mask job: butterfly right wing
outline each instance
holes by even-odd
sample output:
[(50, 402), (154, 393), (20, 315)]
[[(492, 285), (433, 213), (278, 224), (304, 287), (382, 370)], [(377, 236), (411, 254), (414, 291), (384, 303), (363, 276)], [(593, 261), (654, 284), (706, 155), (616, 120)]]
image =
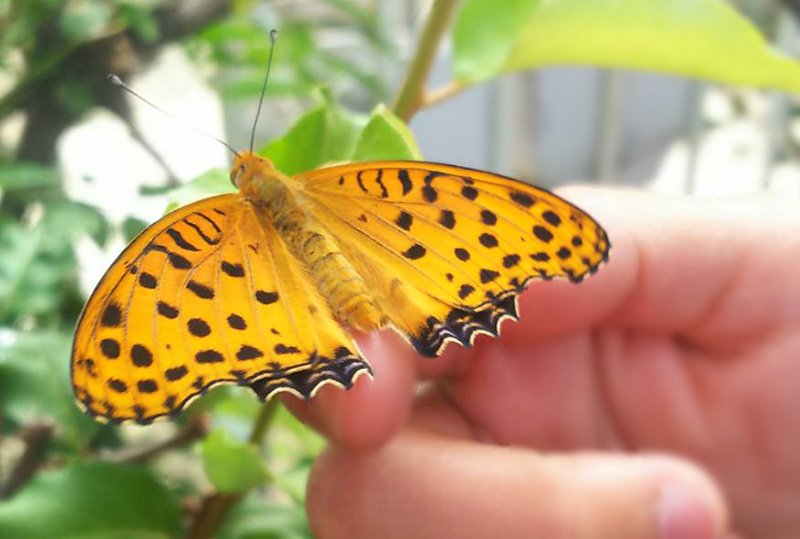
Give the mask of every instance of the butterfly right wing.
[(149, 227), (126, 248), (105, 275), (87, 303), (77, 327), (72, 356), (72, 380), (76, 397), (89, 413), (112, 422), (131, 420), (146, 424), (154, 418), (179, 412), (192, 398), (219, 383), (249, 384), (264, 400), (276, 391), (290, 391), (307, 398), (323, 383), (330, 382), (348, 387), (359, 373), (369, 370), (351, 339), (333, 319), (326, 304), (270, 223), (238, 195), (221, 195), (192, 204), (171, 213)]

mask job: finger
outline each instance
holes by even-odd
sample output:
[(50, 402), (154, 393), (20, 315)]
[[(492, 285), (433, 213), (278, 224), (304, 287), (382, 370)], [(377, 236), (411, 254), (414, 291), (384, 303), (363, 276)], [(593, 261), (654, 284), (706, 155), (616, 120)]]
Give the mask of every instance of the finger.
[(373, 373), (373, 380), (362, 375), (350, 390), (344, 392), (340, 387), (328, 386), (322, 387), (315, 397), (308, 402), (289, 396), (283, 398), (283, 402), (296, 417), (317, 430), (336, 443), (355, 451), (369, 451), (385, 443), (405, 422), (413, 395), (415, 378), (414, 365), (415, 356), (409, 346), (392, 331), (383, 331), (361, 336), (357, 338), (361, 351), (370, 363)]
[(360, 457), (332, 448), (317, 460), (310, 479), (307, 506), (313, 533), (321, 539), (357, 538), (458, 537), (463, 539), (493, 537), (533, 537), (591, 539), (613, 537), (617, 539), (713, 539), (722, 537), (726, 527), (726, 511), (718, 490), (704, 473), (685, 462), (662, 456), (625, 457), (590, 453), (571, 456), (544, 456), (525, 450), (485, 445), (471, 441), (453, 440), (421, 429), (409, 429), (377, 453)]

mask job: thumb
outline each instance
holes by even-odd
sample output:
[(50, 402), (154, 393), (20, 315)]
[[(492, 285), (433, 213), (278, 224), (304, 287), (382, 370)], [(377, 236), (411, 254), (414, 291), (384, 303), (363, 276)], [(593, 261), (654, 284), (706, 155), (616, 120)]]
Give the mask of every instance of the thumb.
[(591, 539), (712, 539), (725, 537), (727, 514), (721, 495), (709, 477), (687, 462), (664, 456), (629, 456), (595, 453), (545, 456), (525, 449), (493, 446), (466, 440), (454, 440), (419, 428), (409, 429), (377, 453), (362, 457), (331, 447), (315, 464), (310, 481), (307, 506), (313, 531), (319, 538), (370, 538), (445, 537), (474, 538), (497, 537), (533, 537)]

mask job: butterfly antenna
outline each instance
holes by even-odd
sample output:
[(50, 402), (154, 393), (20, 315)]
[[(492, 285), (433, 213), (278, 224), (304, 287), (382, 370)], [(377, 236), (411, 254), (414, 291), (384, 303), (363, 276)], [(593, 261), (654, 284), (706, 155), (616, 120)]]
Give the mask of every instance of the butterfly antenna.
[(106, 77), (111, 83), (123, 89), (132, 95), (150, 106), (164, 115), (174, 120), (199, 134), (215, 141), (223, 145), (235, 155), (239, 157), (239, 153), (234, 148), (224, 141), (197, 128), (185, 121), (168, 112), (156, 105), (133, 90), (127, 85), (115, 74), (110, 74)]
[(272, 64), (274, 51), (278, 35), (278, 31), (274, 29), (270, 31), (270, 38), (271, 42), (266, 73), (261, 91), (257, 110), (254, 122), (252, 127), (250, 141), (250, 152), (252, 153), (254, 144), (254, 140), (256, 128), (261, 110)]

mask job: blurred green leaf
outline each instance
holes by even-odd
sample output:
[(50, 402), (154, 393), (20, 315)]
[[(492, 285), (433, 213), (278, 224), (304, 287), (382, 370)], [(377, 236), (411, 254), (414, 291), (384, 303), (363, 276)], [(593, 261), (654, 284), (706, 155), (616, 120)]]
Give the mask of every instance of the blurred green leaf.
[(88, 234), (99, 244), (104, 244), (109, 232), (109, 225), (101, 214), (89, 206), (57, 197), (52, 197), (44, 201), (42, 208), (42, 217), (33, 226), (25, 226), (12, 220), (0, 220), (0, 323), (12, 323), (19, 315), (42, 315), (51, 318), (58, 318), (58, 308), (66, 298), (73, 294), (76, 286), (77, 274), (72, 242), (83, 234)]
[(289, 175), (318, 168), (324, 164), (348, 161), (352, 155), (359, 135), (366, 121), (364, 117), (343, 109), (335, 103), (329, 93), (322, 93), (323, 104), (305, 113), (290, 129), (286, 134), (262, 147), (259, 153), (270, 158), (278, 170)]
[(214, 168), (207, 171), (192, 180), (185, 185), (171, 191), (168, 195), (168, 204), (165, 214), (177, 208), (195, 201), (205, 198), (225, 193), (236, 192), (230, 180), (229, 172), (227, 170)]
[(17, 163), (0, 163), (0, 189), (9, 191), (24, 190), (43, 188), (58, 187), (60, 183), (58, 172), (55, 168), (34, 163), (15, 162)]
[(71, 334), (38, 331), (25, 333), (6, 328), (0, 328), (0, 411), (0, 415), (18, 425), (26, 424), (34, 421), (51, 419), (58, 427), (57, 435), (74, 448), (86, 447), (90, 437), (100, 426), (77, 408), (72, 393), (69, 375)]
[(290, 505), (280, 504), (260, 496), (256, 493), (251, 493), (240, 503), (235, 506), (232, 510), (218, 534), (218, 539), (311, 539), (312, 537), (302, 505)]
[(140, 219), (133, 217), (128, 217), (121, 223), (121, 228), (124, 239), (128, 244), (130, 242), (149, 225), (148, 223)]
[(130, 27), (133, 32), (145, 43), (154, 43), (158, 37), (158, 25), (156, 20), (150, 10), (149, 10), (139, 2), (120, 2), (117, 7), (119, 16), (122, 23)]
[(506, 9), (498, 9), (495, 0), (467, 0), (460, 11), (453, 31), (454, 51), (454, 67), (458, 79), (466, 83), (479, 82), (506, 72), (552, 65), (585, 64), (656, 71), (735, 84), (773, 87), (800, 93), (800, 65), (770, 47), (758, 31), (728, 4), (717, 0), (673, 0), (665, 3), (642, 0), (561, 0), (557, 2), (543, 2), (539, 0), (507, 0)]
[(50, 249), (57, 249), (64, 246), (69, 246), (70, 242), (78, 238), (83, 234), (89, 235), (98, 245), (104, 246), (110, 233), (110, 226), (103, 214), (93, 207), (86, 204), (57, 197), (46, 201), (44, 216), (40, 225), (46, 232), (46, 238), (45, 245)]
[(237, 440), (224, 431), (215, 429), (203, 442), (201, 448), (204, 467), (208, 478), (220, 492), (231, 493), (244, 491), (267, 481), (270, 477), (265, 465), (258, 453), (257, 447), (250, 443)]
[(110, 22), (113, 14), (112, 9), (107, 2), (100, 0), (68, 0), (61, 11), (60, 22), (61, 32), (68, 41), (77, 42), (84, 41), (97, 36), (105, 30)]
[(74, 464), (59, 470), (39, 475), (25, 489), (9, 500), (0, 502), (0, 537), (19, 539), (81, 539), (89, 537), (93, 539), (143, 539), (172, 538), (178, 535), (180, 514), (176, 500), (145, 469), (100, 462)]
[(421, 155), (413, 135), (406, 125), (390, 110), (380, 104), (372, 114), (368, 122), (359, 137), (351, 160), (356, 162), (360, 161), (390, 159), (402, 159), (417, 160), (421, 159)]

